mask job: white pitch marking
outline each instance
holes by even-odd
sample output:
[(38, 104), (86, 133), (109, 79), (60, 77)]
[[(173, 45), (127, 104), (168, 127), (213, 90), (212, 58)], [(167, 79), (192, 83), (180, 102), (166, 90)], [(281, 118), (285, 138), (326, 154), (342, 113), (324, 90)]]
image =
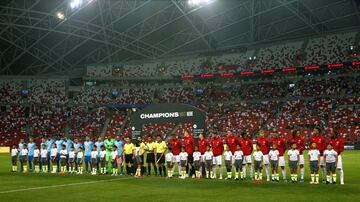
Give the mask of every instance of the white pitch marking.
[(100, 180), (85, 182), (74, 183), (64, 184), (57, 185), (45, 186), (29, 188), (19, 189), (5, 191), (1, 191), (0, 194), (3, 194), (17, 192), (24, 191), (35, 190), (51, 188), (63, 187), (70, 186), (80, 185), (89, 184), (105, 182), (117, 181), (119, 180), (134, 179), (132, 178), (118, 178), (118, 179)]

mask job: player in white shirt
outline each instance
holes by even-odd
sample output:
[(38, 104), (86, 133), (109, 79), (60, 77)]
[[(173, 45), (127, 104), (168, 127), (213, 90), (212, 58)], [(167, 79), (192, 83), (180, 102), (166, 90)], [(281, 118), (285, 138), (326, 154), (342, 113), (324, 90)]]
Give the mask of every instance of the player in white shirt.
[(91, 153), (91, 169), (92, 167), (91, 171), (92, 170), (91, 174), (94, 175), (98, 174), (97, 173), (97, 162), (98, 154), (96, 146), (93, 146)]
[(235, 180), (239, 180), (239, 170), (240, 172), (240, 176), (242, 180), (243, 177), (242, 167), (243, 157), (244, 155), (242, 151), (241, 150), (241, 146), (242, 145), (238, 144), (233, 156), (235, 169)]
[(194, 147), (193, 158), (193, 164), (195, 171), (195, 177), (196, 179), (200, 179), (201, 173), (200, 169), (201, 167), (202, 160), (202, 156), (199, 150), (199, 147), (197, 146)]
[(83, 162), (84, 158), (83, 160), (84, 156), (83, 149), (84, 148), (80, 147), (79, 146), (78, 151), (76, 155), (76, 157), (78, 168), (78, 173), (76, 174), (83, 174)]
[[(142, 173), (141, 175), (142, 160), (140, 156), (140, 142), (138, 142), (136, 143), (135, 152), (135, 163), (134, 167), (136, 166), (137, 168), (134, 176), (137, 177), (141, 177)], [(165, 176), (165, 173), (164, 174)]]
[(39, 173), (40, 171), (40, 151), (37, 145), (35, 145), (34, 153), (33, 154), (34, 170), (35, 173)]
[(27, 173), (27, 166), (28, 152), (27, 145), (25, 144), (23, 144), (23, 149), (21, 149), (21, 156), (23, 164), (23, 173)]
[(230, 180), (232, 177), (232, 162), (233, 162), (232, 157), (232, 153), (229, 149), (229, 146), (227, 145), (225, 145), (225, 153), (224, 151), (225, 164), (227, 171), (227, 178), (224, 179), (226, 180)]
[(112, 176), (117, 176), (118, 172), (118, 166), (116, 158), (117, 158), (117, 148), (114, 144), (113, 151), (112, 150), (111, 155), (112, 171)]
[(291, 174), (291, 179), (294, 184), (297, 180), (297, 171), (299, 159), (300, 153), (296, 148), (297, 147), (296, 143), (293, 143), (291, 146), (291, 150), (288, 150), (288, 161)]
[(255, 150), (253, 154), (254, 162), (255, 178), (255, 180), (262, 180), (262, 170), (263, 158), (263, 154), (261, 150), (260, 145), (257, 144), (256, 147), (256, 152)]
[(106, 175), (106, 151), (104, 146), (103, 145), (99, 148), (101, 149), (100, 154), (100, 174), (104, 175), (105, 173)]
[(55, 144), (53, 144), (51, 149), (50, 152), (50, 156), (52, 167), (53, 168), (51, 173), (56, 173), (57, 171), (57, 165), (56, 161), (57, 153), (57, 149)]
[(76, 160), (75, 156), (76, 158), (75, 154), (76, 155), (74, 147), (73, 146), (70, 148), (69, 157), (69, 172), (72, 173), (75, 171), (75, 158)]
[(11, 151), (12, 167), (12, 172), (16, 172), (17, 170), (17, 160), (19, 151), (16, 147), (16, 145), (13, 145)]
[(173, 176), (173, 172), (174, 172), (173, 170), (174, 156), (171, 150), (171, 149), (168, 148), (165, 155), (166, 164), (168, 173), (167, 172), (167, 176), (168, 178), (172, 178)]
[(67, 166), (66, 160), (68, 153), (66, 149), (66, 146), (64, 145), (62, 145), (62, 149), (60, 151), (60, 162), (61, 170), (61, 174), (64, 174), (66, 171), (66, 164)]
[(181, 176), (178, 178), (185, 179), (186, 177), (186, 168), (188, 156), (187, 152), (185, 151), (185, 147), (182, 147), (181, 150), (180, 155), (179, 153), (180, 159), (180, 164), (182, 169)]
[(43, 144), (42, 143), (40, 153), (41, 161), (42, 169), (42, 173), (46, 173), (48, 172), (48, 168), (47, 166), (49, 161), (48, 157), (48, 153), (46, 147), (46, 146), (47, 145)]
[(204, 155), (206, 170), (206, 178), (208, 179), (212, 179), (210, 178), (213, 174), (212, 171), (213, 157), (213, 153), (212, 153), (210, 145), (207, 145), (206, 148), (206, 153), (205, 151)]
[(328, 184), (332, 181), (333, 184), (337, 183), (336, 182), (336, 167), (338, 159), (338, 155), (337, 153), (333, 148), (333, 147), (331, 143), (328, 143), (327, 146), (327, 150), (324, 151), (324, 160), (326, 163), (327, 176), (327, 180), (326, 183)]
[(320, 151), (316, 149), (316, 144), (314, 141), (311, 145), (311, 148), (308, 153), (309, 163), (311, 175), (311, 179), (310, 184), (319, 184), (319, 174), (318, 174), (320, 158)]
[(270, 161), (272, 173), (272, 178), (273, 182), (278, 182), (279, 180), (278, 166), (279, 158), (279, 152), (276, 147), (276, 144), (274, 144), (273, 143), (272, 148), (269, 152)]

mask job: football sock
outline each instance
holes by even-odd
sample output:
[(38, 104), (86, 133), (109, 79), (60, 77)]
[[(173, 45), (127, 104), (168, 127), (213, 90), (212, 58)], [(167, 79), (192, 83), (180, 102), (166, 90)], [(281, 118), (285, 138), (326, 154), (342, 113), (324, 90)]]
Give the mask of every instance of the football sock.
[(219, 174), (220, 176), (218, 177), (222, 178), (223, 176), (223, 171), (222, 166), (219, 166)]
[(279, 180), (279, 173), (276, 173), (276, 179)]
[(151, 174), (151, 166), (149, 165), (147, 166), (148, 174)]
[(24, 164), (23, 168), (26, 173), (27, 170), (27, 166), (25, 165)]
[(262, 172), (260, 172), (259, 175), (259, 179), (262, 180)]
[(241, 178), (246, 178), (246, 165), (244, 165), (242, 169), (243, 173), (243, 177)]
[(265, 165), (265, 169), (267, 178), (268, 181), (270, 178), (270, 169), (269, 165)]
[(305, 168), (300, 168), (301, 181), (302, 180), (304, 180), (304, 176), (305, 170), (304, 172)]
[(239, 172), (235, 172), (235, 179), (238, 179), (239, 177)]
[(255, 180), (259, 179), (258, 178), (258, 172), (255, 171)]
[(333, 174), (332, 177), (334, 183), (336, 183), (336, 181), (337, 175), (335, 174)]
[(315, 182), (315, 174), (311, 174), (311, 182)]
[(297, 181), (298, 175), (296, 174), (294, 174), (294, 181)]
[(275, 174), (272, 174), (271, 176), (272, 180), (275, 180)]
[(206, 178), (207, 178), (211, 177), (208, 175), (210, 175), (210, 171), (206, 171)]
[(156, 165), (153, 165), (154, 171), (156, 176), (158, 174), (157, 167)]
[(181, 165), (180, 167), (178, 163), (178, 169), (179, 177), (181, 175), (182, 171)]
[(53, 166), (53, 172), (56, 172), (57, 171), (57, 167), (55, 166)]
[(160, 175), (161, 177), (162, 173), (162, 167), (160, 165), (158, 168)]
[(212, 169), (212, 175), (215, 179), (216, 177), (216, 167), (215, 165)]
[(326, 173), (325, 168), (324, 166), (320, 168), (321, 170), (322, 175), (322, 179), (325, 180)]
[(282, 169), (282, 173), (284, 181), (286, 178), (286, 170), (284, 169)]
[(315, 174), (315, 180), (318, 184), (319, 180), (319, 174)]
[(342, 183), (344, 183), (344, 173), (343, 169), (339, 169), (340, 181)]
[(227, 178), (231, 179), (232, 175), (232, 172), (227, 172)]
[(244, 172), (242, 171), (241, 170), (240, 175), (241, 179), (245, 178), (244, 177)]
[(253, 178), (253, 168), (250, 164), (250, 178)]
[(326, 177), (326, 181), (329, 182), (330, 182), (330, 177), (331, 179), (330, 175), (327, 175)]
[(164, 176), (166, 175), (166, 168), (163, 164), (163, 167), (162, 165)]

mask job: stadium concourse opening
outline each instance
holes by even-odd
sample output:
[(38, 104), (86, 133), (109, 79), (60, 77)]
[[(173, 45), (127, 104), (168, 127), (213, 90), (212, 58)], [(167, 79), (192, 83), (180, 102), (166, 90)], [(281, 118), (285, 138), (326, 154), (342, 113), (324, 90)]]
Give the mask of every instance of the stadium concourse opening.
[(135, 140), (139, 135), (140, 137), (144, 124), (169, 123), (175, 123), (188, 122), (192, 123), (192, 131), (194, 138), (198, 138), (198, 135), (205, 131), (205, 125), (206, 113), (202, 110), (193, 106), (187, 104), (173, 103), (168, 103), (164, 104), (153, 104), (133, 114), (131, 118), (132, 136)]

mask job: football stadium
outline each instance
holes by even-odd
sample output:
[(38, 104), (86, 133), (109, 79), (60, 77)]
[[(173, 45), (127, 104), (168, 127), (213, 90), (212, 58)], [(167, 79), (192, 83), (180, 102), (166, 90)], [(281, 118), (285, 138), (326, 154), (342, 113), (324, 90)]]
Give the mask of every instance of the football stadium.
[(0, 0), (0, 201), (199, 201), (360, 201), (360, 0)]

